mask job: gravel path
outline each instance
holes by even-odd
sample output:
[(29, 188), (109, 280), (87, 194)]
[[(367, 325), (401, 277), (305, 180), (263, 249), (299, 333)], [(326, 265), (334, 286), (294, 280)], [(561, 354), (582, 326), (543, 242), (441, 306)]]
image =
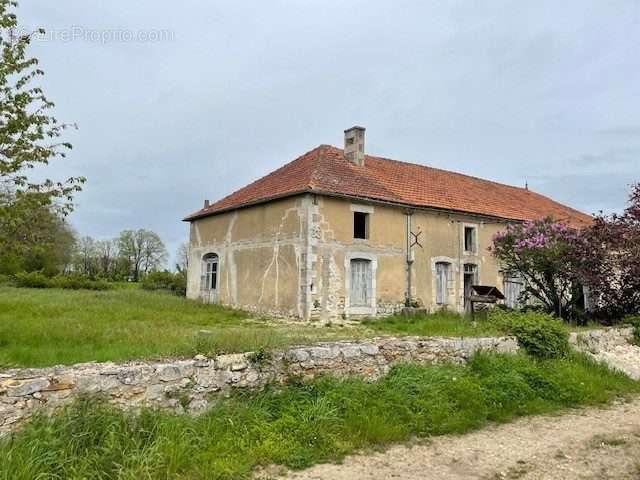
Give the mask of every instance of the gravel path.
[[(556, 415), (527, 417), (505, 425), (495, 426), (465, 435), (436, 437), (428, 442), (394, 446), (383, 452), (349, 456), (341, 465), (329, 464), (318, 465), (300, 472), (284, 472), (276, 468), (260, 472), (259, 478), (278, 478), (292, 480), (450, 480), (473, 479), (483, 480), (548, 479), (558, 480), (593, 479), (640, 480), (640, 398), (628, 403), (620, 402), (603, 409), (594, 408), (575, 410)], [(640, 347), (625, 344), (610, 347), (606, 350), (590, 353), (596, 358), (636, 379), (640, 379)]]
[(521, 479), (525, 480), (540, 479), (640, 479), (640, 398), (628, 403), (618, 403), (606, 409), (580, 409), (559, 415), (528, 417), (506, 425), (496, 426), (461, 436), (448, 436), (438, 437), (427, 443), (392, 447), (384, 452), (347, 457), (342, 465), (327, 464), (315, 466), (302, 472), (291, 472), (281, 477), (292, 480), (378, 480), (389, 479), (400, 480)]

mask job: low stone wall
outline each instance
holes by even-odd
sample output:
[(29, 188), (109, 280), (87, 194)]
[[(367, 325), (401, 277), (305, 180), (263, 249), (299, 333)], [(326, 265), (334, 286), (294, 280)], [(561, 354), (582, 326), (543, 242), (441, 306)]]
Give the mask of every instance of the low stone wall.
[(292, 376), (311, 378), (319, 374), (346, 375), (357, 375), (372, 381), (387, 373), (393, 364), (404, 362), (431, 364), (446, 362), (463, 362), (479, 350), (507, 353), (515, 353), (518, 348), (516, 340), (510, 337), (494, 338), (442, 338), (384, 337), (361, 342), (337, 342), (290, 348), (286, 350), (270, 352), (264, 355), (253, 353), (221, 355), (214, 358), (199, 356), (192, 359), (162, 362), (102, 363), (91, 363), (40, 369), (13, 369), (0, 372), (0, 435), (8, 433), (39, 408), (51, 409), (70, 401), (81, 393), (101, 394), (113, 404), (125, 407), (148, 405), (171, 409), (180, 412), (199, 413), (221, 396), (239, 388), (259, 388), (270, 382), (284, 383)]
[(611, 329), (595, 330), (571, 335), (570, 341), (574, 344), (576, 349), (584, 352), (593, 357), (595, 360), (606, 363), (611, 369), (618, 370), (624, 373), (635, 380), (640, 380), (640, 347), (632, 344), (633, 336), (633, 328), (609, 328)]
[(576, 350), (593, 354), (597, 354), (603, 351), (611, 351), (620, 346), (627, 346), (633, 341), (633, 328), (629, 327), (622, 328), (606, 328), (594, 330), (590, 330), (583, 332), (571, 332), (569, 340)]

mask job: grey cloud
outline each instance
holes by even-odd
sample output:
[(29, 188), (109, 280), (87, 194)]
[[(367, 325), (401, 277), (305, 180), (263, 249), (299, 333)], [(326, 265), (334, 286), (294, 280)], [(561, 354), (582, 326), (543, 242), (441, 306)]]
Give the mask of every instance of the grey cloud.
[[(638, 148), (634, 132), (640, 122), (638, 57), (640, 4), (634, 0), (611, 2), (587, 0), (524, 2), (514, 0), (433, 2), (364, 0), (205, 2), (189, 0), (176, 7), (174, 1), (76, 0), (31, 0), (22, 2), (18, 15), (26, 25), (41, 25), (50, 30), (80, 25), (89, 29), (171, 29), (176, 37), (170, 42), (38, 42), (32, 47), (46, 73), (43, 85), (61, 120), (77, 122), (81, 130), (70, 135), (75, 147), (70, 160), (50, 165), (50, 177), (84, 174), (89, 180), (71, 220), (80, 233), (107, 237), (126, 227), (155, 228), (173, 251), (188, 232), (180, 218), (201, 206), (204, 198), (216, 200), (321, 143), (341, 144), (342, 129), (358, 123), (367, 126), (367, 150), (372, 153), (522, 185), (527, 177), (535, 189), (535, 175), (554, 177), (538, 181), (545, 193), (582, 210), (623, 209), (626, 186), (639, 170), (631, 154), (615, 153)], [(600, 175), (572, 181), (573, 174)]]

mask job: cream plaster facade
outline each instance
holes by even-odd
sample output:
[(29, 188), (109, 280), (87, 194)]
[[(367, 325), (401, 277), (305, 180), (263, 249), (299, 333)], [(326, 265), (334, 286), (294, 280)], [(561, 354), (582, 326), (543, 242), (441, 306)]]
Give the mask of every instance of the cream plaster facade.
[[(406, 209), (400, 206), (313, 194), (304, 194), (197, 219), (191, 222), (188, 297), (268, 314), (325, 322), (356, 317), (393, 314), (404, 306), (407, 292), (407, 246)], [(412, 209), (411, 231), (419, 234), (421, 246), (412, 247), (412, 300), (431, 311), (444, 308), (455, 311), (464, 311), (464, 264), (476, 265), (478, 284), (502, 286), (503, 280), (495, 260), (487, 250), (493, 234), (505, 227), (504, 221), (487, 217), (471, 216), (460, 213), (421, 209)], [(366, 305), (351, 305), (351, 260), (369, 261), (370, 275)], [(214, 253), (218, 256), (217, 284), (214, 290), (202, 290), (203, 256)], [(450, 264), (445, 306), (436, 303), (436, 265), (439, 261)], [(368, 213), (368, 239), (354, 239), (354, 215), (356, 211)], [(475, 247), (470, 253), (464, 249), (464, 226), (476, 228)]]

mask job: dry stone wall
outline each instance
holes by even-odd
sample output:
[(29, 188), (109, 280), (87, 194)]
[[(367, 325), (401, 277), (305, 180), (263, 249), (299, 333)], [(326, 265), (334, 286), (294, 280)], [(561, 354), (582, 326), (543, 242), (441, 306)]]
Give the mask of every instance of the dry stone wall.
[(404, 362), (431, 364), (446, 362), (463, 362), (479, 350), (507, 353), (515, 353), (518, 348), (515, 339), (509, 337), (489, 338), (441, 338), (385, 337), (361, 342), (338, 342), (296, 347), (264, 354), (251, 353), (222, 355), (212, 358), (197, 356), (192, 359), (161, 362), (93, 363), (38, 369), (13, 369), (0, 372), (0, 435), (10, 432), (39, 408), (51, 409), (64, 404), (81, 394), (99, 394), (113, 404), (125, 407), (135, 407), (145, 405), (171, 409), (178, 412), (199, 413), (222, 396), (235, 389), (259, 388), (270, 382), (285, 383), (292, 375), (309, 379), (322, 374), (342, 376), (355, 374), (372, 382), (387, 373), (393, 364)]
[[(338, 342), (294, 347), (280, 351), (221, 355), (214, 358), (198, 356), (192, 359), (160, 362), (92, 363), (37, 369), (15, 369), (0, 371), (0, 436), (16, 428), (36, 410), (42, 408), (50, 410), (66, 403), (82, 394), (99, 394), (113, 404), (127, 408), (146, 405), (170, 409), (179, 412), (199, 413), (235, 389), (260, 388), (271, 382), (284, 383), (293, 376), (310, 379), (318, 375), (329, 374), (339, 376), (356, 375), (373, 382), (387, 373), (393, 364), (402, 363), (436, 364), (446, 362), (464, 362), (479, 350), (513, 354), (519, 349), (516, 340), (510, 337), (481, 338), (407, 337), (384, 337), (358, 342)], [(570, 341), (576, 349), (583, 351), (636, 378), (640, 378), (640, 348), (630, 344), (632, 337), (632, 329), (604, 329), (571, 334)]]
[(572, 334), (569, 341), (574, 344), (576, 349), (584, 352), (591, 356), (598, 361), (605, 362), (610, 368), (621, 371), (636, 380), (640, 380), (640, 347), (633, 344), (633, 328), (628, 328), (613, 329), (595, 330)]

